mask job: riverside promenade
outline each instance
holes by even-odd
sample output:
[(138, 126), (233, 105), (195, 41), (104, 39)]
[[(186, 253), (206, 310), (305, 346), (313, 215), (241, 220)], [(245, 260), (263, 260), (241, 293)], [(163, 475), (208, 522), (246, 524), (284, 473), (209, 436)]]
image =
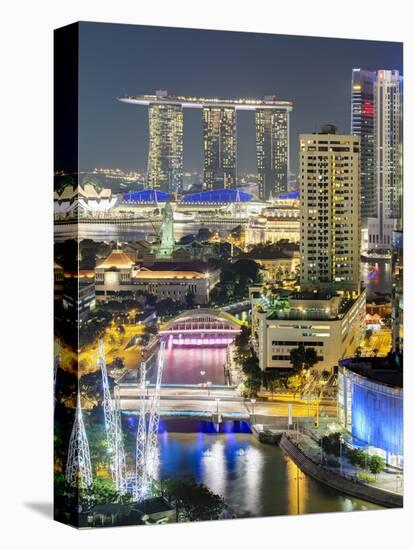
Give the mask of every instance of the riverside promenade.
[(357, 472), (361, 470), (343, 461), (342, 466), (330, 466), (325, 463), (321, 464), (321, 449), (309, 436), (296, 432), (284, 432), (280, 438), (279, 445), (284, 452), (290, 457), (303, 472), (320, 482), (341, 492), (389, 508), (398, 508), (403, 506), (402, 482), (396, 472), (388, 471), (379, 475), (375, 484), (365, 482), (357, 477)]

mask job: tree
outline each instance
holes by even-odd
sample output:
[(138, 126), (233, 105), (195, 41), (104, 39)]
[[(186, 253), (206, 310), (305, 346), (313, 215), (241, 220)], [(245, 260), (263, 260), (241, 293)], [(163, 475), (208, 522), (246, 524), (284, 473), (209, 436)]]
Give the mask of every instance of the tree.
[(301, 374), (297, 373), (292, 375), (288, 377), (287, 382), (287, 388), (293, 392), (293, 396), (295, 401), (296, 395), (303, 385), (303, 380)]
[(262, 381), (262, 372), (259, 366), (259, 361), (257, 356), (254, 351), (250, 350), (250, 352), (245, 356), (241, 357), (241, 365), (243, 373), (245, 376), (245, 385), (247, 389), (249, 396), (253, 396), (257, 394), (261, 387)]
[(370, 471), (375, 477), (377, 480), (377, 475), (381, 473), (384, 469), (385, 467), (385, 463), (384, 459), (379, 456), (375, 455), (369, 457), (368, 463), (368, 467)]
[(186, 477), (181, 479), (174, 478), (166, 480), (161, 483), (161, 493), (170, 501), (175, 501), (177, 517), (177, 521), (199, 521), (219, 519), (220, 516), (224, 509), (225, 504), (223, 498), (209, 490), (205, 485), (196, 482), (194, 478), (190, 477)]
[(303, 365), (306, 370), (308, 370), (318, 363), (318, 357), (315, 349), (313, 348), (307, 347), (305, 348)]
[(185, 297), (186, 304), (188, 308), (189, 309), (193, 309), (195, 304), (195, 297), (193, 292), (188, 292)]
[(356, 448), (352, 449), (348, 449), (347, 451), (347, 455), (350, 462), (353, 466), (358, 466), (364, 468), (365, 468), (366, 464), (368, 461), (368, 457), (367, 453), (364, 453), (361, 449), (357, 449)]
[(294, 373), (295, 372), (300, 372), (303, 368), (304, 363), (305, 359), (305, 348), (303, 343), (299, 343), (298, 347), (296, 348), (292, 348), (290, 351), (290, 362), (292, 365)]
[(340, 439), (341, 435), (338, 431), (334, 433), (330, 434), (321, 438), (321, 445), (323, 450), (327, 453), (335, 456), (339, 456), (340, 452)]
[(264, 372), (262, 376), (263, 380), (263, 384), (266, 389), (271, 391), (271, 394), (273, 398), (274, 391), (280, 384), (280, 376), (279, 372), (275, 369), (269, 369), (265, 371)]

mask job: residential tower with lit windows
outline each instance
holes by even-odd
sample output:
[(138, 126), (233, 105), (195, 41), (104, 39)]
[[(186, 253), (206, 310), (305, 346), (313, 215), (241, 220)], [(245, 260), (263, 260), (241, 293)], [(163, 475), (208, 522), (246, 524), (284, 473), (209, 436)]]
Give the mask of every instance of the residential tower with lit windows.
[(300, 175), (301, 185), (300, 218), (301, 290), (317, 290), (325, 288), (351, 294), (360, 292), (360, 239), (361, 235), (360, 214), (360, 171), (359, 167), (360, 147), (360, 137), (351, 135), (339, 135), (333, 125), (326, 125), (317, 133), (300, 135)]

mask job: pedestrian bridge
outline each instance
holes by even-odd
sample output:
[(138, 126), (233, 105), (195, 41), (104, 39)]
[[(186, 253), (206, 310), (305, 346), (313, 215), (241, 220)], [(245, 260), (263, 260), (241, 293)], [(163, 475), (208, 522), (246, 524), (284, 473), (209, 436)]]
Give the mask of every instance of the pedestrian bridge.
[(161, 326), (159, 333), (161, 337), (167, 337), (176, 345), (228, 345), (241, 331), (241, 327), (243, 323), (228, 313), (219, 310), (207, 309), (195, 309), (185, 311)]

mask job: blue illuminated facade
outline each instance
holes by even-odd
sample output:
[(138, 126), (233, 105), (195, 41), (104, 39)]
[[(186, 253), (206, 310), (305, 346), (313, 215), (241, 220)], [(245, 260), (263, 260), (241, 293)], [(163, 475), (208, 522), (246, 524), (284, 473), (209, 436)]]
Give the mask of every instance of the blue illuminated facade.
[(277, 199), (298, 200), (300, 198), (300, 194), (299, 190), (293, 190), (293, 191), (282, 193), (276, 196)]
[(213, 190), (200, 192), (186, 195), (182, 198), (181, 202), (186, 203), (198, 203), (223, 204), (241, 202), (247, 202), (253, 200), (253, 195), (234, 189), (215, 189)]
[(125, 193), (123, 196), (123, 202), (143, 204), (151, 203), (166, 202), (170, 199), (171, 195), (168, 193), (154, 189), (147, 189), (139, 191)]
[(341, 422), (352, 437), (354, 446), (368, 447), (371, 452), (383, 456), (387, 463), (399, 466), (403, 464), (403, 389), (397, 386), (384, 383), (354, 371), (341, 364), (339, 371), (339, 413)]

